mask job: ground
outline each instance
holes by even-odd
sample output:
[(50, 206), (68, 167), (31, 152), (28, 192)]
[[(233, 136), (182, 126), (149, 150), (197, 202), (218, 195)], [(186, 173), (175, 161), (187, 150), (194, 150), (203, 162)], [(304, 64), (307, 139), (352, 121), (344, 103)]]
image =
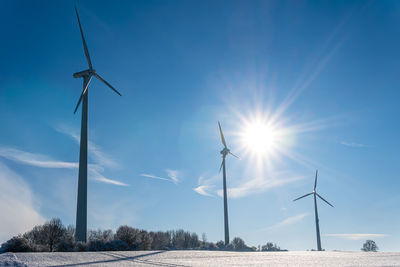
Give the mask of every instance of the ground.
[(0, 266), (83, 266), (87, 265), (94, 266), (319, 266), (381, 266), (400, 266), (400, 253), (396, 252), (314, 252), (232, 252), (210, 251), (124, 251), (116, 252), (81, 252), (67, 253), (63, 252), (55, 253), (8, 253), (0, 254)]

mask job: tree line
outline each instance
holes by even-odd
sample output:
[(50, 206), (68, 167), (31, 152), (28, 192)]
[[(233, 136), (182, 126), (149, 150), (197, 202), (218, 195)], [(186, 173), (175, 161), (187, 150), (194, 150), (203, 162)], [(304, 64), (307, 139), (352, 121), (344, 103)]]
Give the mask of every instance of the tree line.
[(223, 241), (214, 242), (208, 242), (205, 234), (200, 238), (196, 233), (180, 230), (150, 232), (125, 225), (119, 227), (115, 233), (111, 230), (92, 230), (88, 231), (88, 238), (86, 243), (75, 241), (75, 228), (71, 226), (65, 227), (62, 223), (60, 219), (54, 218), (41, 225), (35, 226), (32, 230), (14, 237), (7, 241), (1, 245), (0, 252), (70, 252), (77, 251), (81, 252), (86, 251), (119, 251), (142, 250), (186, 250), (190, 249), (203, 250), (247, 251), (287, 251), (280, 249), (277, 245), (270, 242), (262, 246), (254, 247), (250, 247), (246, 245), (242, 238), (236, 237), (226, 246)]

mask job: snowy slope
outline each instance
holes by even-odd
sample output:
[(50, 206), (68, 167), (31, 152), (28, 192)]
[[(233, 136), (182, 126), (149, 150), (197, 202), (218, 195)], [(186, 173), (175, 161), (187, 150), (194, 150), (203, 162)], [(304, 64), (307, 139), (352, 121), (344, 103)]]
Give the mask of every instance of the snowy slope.
[(87, 265), (92, 266), (319, 266), (400, 266), (400, 253), (388, 253), (380, 252), (376, 253), (354, 252), (231, 252), (209, 251), (122, 251), (118, 252), (83, 252), (67, 253), (63, 252), (57, 253), (10, 253), (0, 254), (0, 266), (83, 266)]

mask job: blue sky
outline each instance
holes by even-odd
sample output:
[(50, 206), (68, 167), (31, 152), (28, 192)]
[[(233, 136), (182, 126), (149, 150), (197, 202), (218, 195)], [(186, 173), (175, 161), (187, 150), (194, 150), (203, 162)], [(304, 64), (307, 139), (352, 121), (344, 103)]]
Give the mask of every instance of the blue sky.
[[(251, 246), (271, 241), (290, 250), (304, 250), (316, 247), (312, 197), (292, 202), (295, 198), (312, 191), (315, 169), (319, 170), (318, 192), (335, 206), (334, 209), (319, 201), (322, 247), (329, 250), (359, 250), (365, 239), (374, 239), (383, 251), (398, 251), (400, 235), (399, 153), (400, 143), (399, 111), (400, 2), (393, 1), (120, 1), (116, 4), (108, 1), (77, 1), (82, 24), (94, 69), (123, 94), (121, 98), (96, 79), (91, 83), (89, 91), (89, 157), (88, 228), (116, 229), (122, 223), (149, 230), (185, 229), (206, 235), (211, 242), (223, 239), (223, 203), (219, 193), (222, 187), (222, 177), (219, 172), (221, 144), (217, 121), (221, 122), (228, 145), (241, 159), (227, 158), (227, 175), (231, 237), (240, 236)], [(65, 224), (75, 224), (79, 148), (80, 112), (72, 114), (82, 89), (82, 80), (72, 78), (73, 73), (87, 68), (72, 1), (1, 1), (0, 22), (2, 35), (0, 62), (0, 205), (4, 219), (0, 220), (0, 242), (52, 217), (60, 217)], [(274, 134), (273, 140), (258, 154), (248, 142), (247, 128), (262, 120)]]

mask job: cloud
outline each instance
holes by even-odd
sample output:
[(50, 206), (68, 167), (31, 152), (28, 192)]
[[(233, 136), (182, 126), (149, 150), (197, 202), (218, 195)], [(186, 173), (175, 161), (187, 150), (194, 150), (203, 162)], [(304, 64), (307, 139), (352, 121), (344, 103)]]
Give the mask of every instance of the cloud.
[(176, 184), (180, 181), (179, 180), (178, 176), (180, 175), (180, 171), (176, 170), (167, 169), (164, 171), (166, 171), (168, 178), (157, 176), (150, 174), (148, 174), (144, 173), (140, 174), (140, 176), (149, 178), (154, 179), (163, 180), (171, 182)]
[(211, 194), (212, 193), (206, 192), (210, 190), (211, 186), (203, 185), (201, 185), (193, 189), (196, 192), (201, 195), (206, 196), (215, 197)]
[[(239, 198), (244, 197), (250, 195), (262, 193), (272, 188), (295, 182), (304, 178), (303, 176), (298, 176), (291, 178), (268, 178), (260, 177), (248, 180), (243, 182), (237, 186), (228, 188), (228, 198)], [(217, 195), (221, 197), (223, 196), (223, 189), (215, 190), (217, 183), (221, 180), (221, 176), (222, 175), (218, 174), (205, 179), (206, 175), (201, 175), (198, 180), (198, 186), (193, 189), (197, 193), (204, 196), (210, 196)]]
[(78, 163), (71, 162), (55, 161), (48, 157), (40, 154), (35, 154), (27, 152), (12, 148), (4, 147), (0, 147), (0, 156), (20, 163), (32, 166), (43, 168), (64, 168), (71, 169), (78, 168)]
[(90, 165), (88, 167), (89, 175), (90, 173), (89, 177), (97, 181), (104, 183), (120, 186), (129, 186), (128, 184), (115, 180), (107, 178), (102, 175), (98, 172), (97, 168)]
[(388, 236), (387, 234), (381, 234), (363, 233), (353, 233), (351, 234), (325, 234), (324, 236), (332, 237), (336, 237), (351, 240), (361, 240), (375, 238), (380, 238)]
[(145, 173), (141, 174), (140, 175), (140, 176), (150, 178), (157, 179), (161, 180), (172, 181), (171, 179), (160, 177), (149, 174), (143, 174)]
[(368, 147), (364, 144), (352, 142), (341, 141), (340, 144), (344, 145), (344, 146), (357, 148)]
[(210, 197), (214, 197), (216, 193), (214, 189), (216, 187), (215, 185), (217, 181), (218, 181), (220, 176), (219, 175), (215, 175), (209, 178), (206, 178), (206, 175), (200, 175), (198, 179), (198, 186), (195, 188), (192, 189), (197, 193), (201, 195)]
[[(255, 178), (245, 182), (236, 187), (228, 188), (228, 196), (231, 198), (238, 198), (253, 194), (262, 193), (269, 189), (298, 181), (299, 180), (303, 179), (303, 177), (297, 177), (285, 179), (275, 179)], [(218, 191), (218, 195), (222, 197), (223, 192), (222, 189)]]
[(45, 220), (39, 212), (39, 210), (35, 202), (34, 197), (30, 188), (22, 178), (2, 163), (0, 161), (0, 209), (2, 214), (0, 222), (0, 244), (13, 236), (30, 230), (34, 225), (42, 224)]
[(170, 178), (175, 184), (179, 182), (178, 175), (180, 175), (180, 172), (177, 170), (166, 169), (166, 171), (169, 178), (170, 176)]
[[(2, 157), (19, 163), (31, 166), (42, 168), (70, 169), (76, 169), (80, 166), (78, 163), (72, 162), (56, 161), (49, 157), (44, 155), (27, 152), (13, 148), (4, 147), (0, 147), (0, 157)], [(128, 186), (128, 185), (119, 181), (110, 179), (103, 176), (101, 173), (105, 169), (97, 164), (88, 164), (88, 168), (89, 178), (93, 179), (100, 182), (121, 186)]]
[[(103, 152), (101, 148), (100, 147), (89, 140), (88, 141), (88, 152), (89, 150), (88, 156), (93, 159), (93, 161), (97, 163), (102, 166), (113, 167), (117, 167), (118, 165), (110, 156)], [(65, 126), (57, 126), (59, 127), (55, 127), (55, 130), (70, 137), (77, 142), (78, 146), (80, 143), (80, 135), (75, 131)]]
[(310, 214), (308, 213), (301, 213), (303, 214), (294, 215), (296, 216), (289, 217), (278, 223), (274, 225), (264, 229), (262, 230), (269, 230), (276, 229), (290, 225), (298, 222), (302, 220), (307, 216)]

